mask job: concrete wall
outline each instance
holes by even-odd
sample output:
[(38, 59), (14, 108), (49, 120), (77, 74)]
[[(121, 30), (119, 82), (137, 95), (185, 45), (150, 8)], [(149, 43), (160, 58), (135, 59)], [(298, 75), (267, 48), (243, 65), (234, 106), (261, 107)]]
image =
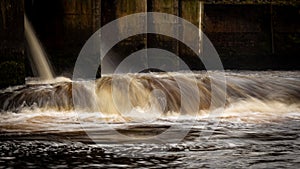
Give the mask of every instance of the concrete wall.
[(34, 28), (45, 49), (48, 54), (49, 59), (53, 65), (56, 75), (64, 75), (69, 76), (73, 71), (73, 67), (79, 53), (85, 42), (94, 32), (100, 28), (101, 18), (101, 0), (34, 0), (36, 1), (29, 0), (25, 0), (26, 13)]
[[(102, 26), (118, 18), (128, 15), (136, 13), (145, 12), (147, 11), (147, 4), (146, 0), (124, 0), (110, 1), (102, 0), (102, 10), (103, 14), (101, 18), (102, 22), (101, 24)], [(128, 56), (133, 53), (146, 47), (147, 41), (146, 35), (137, 35), (139, 36), (130, 37), (120, 42), (110, 50), (104, 59), (105, 59), (110, 63), (115, 63), (115, 67), (116, 66), (127, 56)], [(139, 25), (136, 23), (129, 23), (125, 21), (126, 22), (119, 22), (118, 27), (119, 32), (126, 31), (133, 25), (137, 28), (143, 27), (145, 25)]]
[(24, 52), (24, 30), (23, 26), (24, 12), (24, 5), (23, 0), (1, 0), (0, 3), (0, 88), (5, 87), (12, 85), (23, 84), (25, 80)]
[(298, 59), (299, 61), (300, 45), (300, 5), (295, 6), (274, 6), (272, 14), (273, 23), (273, 27), (274, 51), (273, 59), (274, 59), (278, 67), (282, 67), (291, 68), (289, 67), (300, 69), (300, 65)]
[[(83, 45), (92, 34), (102, 26), (117, 18), (138, 12), (162, 12), (177, 15), (191, 22), (196, 26), (199, 26), (199, 15), (200, 1), (196, 0), (33, 0), (0, 0), (0, 11), (0, 87), (24, 83), (25, 76), (31, 75), (28, 59), (24, 58), (24, 33), (23, 20), (24, 8), (49, 56), (57, 75), (71, 75), (75, 61)], [(300, 39), (300, 3), (296, 0), (287, 1), (275, 0), (271, 3), (267, 0), (251, 1), (235, 1), (229, 0), (223, 1), (205, 0), (203, 21), (201, 26), (218, 51), (226, 69), (300, 69), (298, 62)], [(115, 60), (120, 61), (130, 54), (141, 49), (154, 47), (166, 49), (181, 56), (184, 61), (193, 69), (199, 70), (204, 68), (193, 52), (183, 44), (171, 38), (158, 35), (147, 34), (129, 38), (121, 42), (111, 50)], [(124, 31), (128, 23), (121, 23), (119, 29)], [(163, 25), (169, 23), (159, 23)]]
[[(180, 16), (199, 27), (199, 0), (193, 0), (33, 0), (0, 0), (0, 88), (10, 85), (22, 84), (26, 76), (30, 75), (30, 65), (24, 66), (28, 61), (24, 55), (24, 36), (23, 15), (25, 10), (49, 56), (57, 75), (71, 75), (78, 54), (85, 42), (94, 32), (107, 23), (119, 17), (138, 12), (163, 12)], [(267, 0), (251, 1), (247, 0), (239, 1), (229, 0), (223, 1), (205, 0), (203, 21), (202, 26), (203, 30), (215, 46), (221, 57), (225, 68), (230, 69), (300, 69), (297, 58), (300, 52), (300, 2), (296, 0), (287, 1), (275, 0), (271, 3)], [(183, 44), (168, 37), (147, 34), (129, 38), (115, 46), (111, 51), (117, 54), (115, 59), (120, 61), (133, 52), (148, 47), (156, 47), (166, 49), (181, 56), (184, 61), (193, 69), (200, 69), (204, 68), (193, 52)], [(126, 23), (122, 23), (119, 27), (120, 31), (126, 29)]]
[(271, 53), (271, 45), (270, 20), (269, 5), (205, 5), (204, 31), (208, 37), (212, 42), (220, 55), (225, 68), (234, 69), (238, 68), (243, 69), (259, 68), (262, 69), (267, 67), (272, 64), (271, 59), (269, 57)]
[[(299, 52), (299, 32), (300, 28), (299, 15), (299, 3), (296, 1), (272, 1), (272, 4), (268, 1), (214, 1), (207, 0), (204, 6), (204, 14), (202, 26), (205, 33), (213, 43), (220, 55), (225, 68), (230, 69), (300, 69), (299, 64), (297, 64), (297, 56)], [(72, 73), (73, 66), (80, 50), (85, 42), (98, 28), (115, 19), (132, 13), (149, 11), (163, 12), (180, 16), (199, 27), (199, 0), (83, 0), (25, 0), (27, 12), (35, 27), (38, 35), (45, 46), (46, 50), (49, 54), (51, 60), (58, 75), (68, 73)], [(113, 59), (119, 61), (133, 52), (148, 47), (157, 47), (166, 49), (180, 55), (185, 62), (193, 69), (203, 69), (203, 66), (192, 51), (184, 45), (168, 37), (147, 34), (129, 38), (115, 46), (111, 51)], [(120, 31), (125, 28), (127, 23), (120, 24)]]
[(212, 42), (221, 56), (225, 68), (232, 69), (300, 69), (299, 65), (295, 64), (300, 50), (299, 51), (300, 15), (300, 10), (299, 6), (271, 5), (213, 5), (205, 5), (204, 31)]

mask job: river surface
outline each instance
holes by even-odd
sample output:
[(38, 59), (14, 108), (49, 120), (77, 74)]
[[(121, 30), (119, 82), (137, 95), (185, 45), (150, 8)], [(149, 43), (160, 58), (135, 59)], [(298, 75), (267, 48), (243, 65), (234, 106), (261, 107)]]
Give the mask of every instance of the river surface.
[[(260, 72), (252, 71), (228, 71), (226, 75), (226, 89), (224, 101), (222, 95), (213, 96), (210, 85), (215, 81), (214, 85), (219, 93), (223, 92), (220, 79), (211, 80), (210, 74), (205, 72), (197, 72), (195, 76), (200, 102), (197, 106), (197, 112), (188, 112), (192, 110), (193, 104), (183, 105), (181, 89), (188, 93), (187, 103), (194, 103), (196, 93), (190, 88), (184, 88), (193, 84), (190, 74), (180, 73), (156, 73), (136, 75), (125, 75), (117, 77), (116, 93), (110, 91), (113, 81), (113, 76), (102, 77), (96, 81), (95, 86), (81, 82), (75, 83), (68, 79), (62, 78), (47, 84), (29, 80), (25, 86), (16, 86), (0, 91), (0, 168), (99, 168), (250, 168), (300, 168), (300, 72), (294, 71), (264, 71)], [(186, 83), (180, 88), (170, 76), (175, 76)], [(128, 92), (131, 106), (127, 107), (128, 101), (124, 101), (124, 96)], [(128, 90), (121, 85), (128, 84)], [(92, 90), (90, 86), (96, 87), (96, 91)], [(112, 101), (118, 105), (112, 106)]]

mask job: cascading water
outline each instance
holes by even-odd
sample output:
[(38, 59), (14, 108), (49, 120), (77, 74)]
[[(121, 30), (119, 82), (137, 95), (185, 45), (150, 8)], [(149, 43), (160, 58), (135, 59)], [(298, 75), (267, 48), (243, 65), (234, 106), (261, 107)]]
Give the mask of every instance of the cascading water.
[(35, 67), (36, 67), (38, 75), (41, 80), (50, 80), (54, 77), (52, 69), (47, 58), (46, 52), (44, 50), (41, 44), (36, 36), (33, 28), (28, 19), (26, 15), (24, 15), (24, 26), (25, 36), (29, 49), (30, 56), (33, 61), (34, 68)]
[[(118, 99), (120, 104), (124, 106), (118, 109), (127, 109), (126, 105), (121, 102), (132, 104), (130, 108), (140, 108), (145, 109), (151, 107), (157, 110), (161, 110), (163, 114), (182, 111), (179, 113), (189, 114), (194, 113), (189, 111), (188, 107), (181, 108), (181, 92), (179, 87), (176, 83), (175, 76), (181, 78), (186, 82), (190, 81), (195, 77), (197, 81), (200, 99), (199, 106), (199, 112), (207, 110), (211, 107), (218, 107), (211, 104), (218, 105), (218, 101), (222, 98), (211, 98), (211, 78), (206, 73), (199, 73), (191, 75), (184, 73), (151, 73), (147, 74), (134, 74), (105, 76), (95, 81), (95, 86), (89, 85), (93, 82), (79, 83), (81, 82), (60, 82), (49, 84), (30, 84), (13, 89), (12, 87), (1, 92), (0, 97), (0, 109), (4, 111), (21, 112), (25, 108), (59, 111), (70, 111), (74, 110), (73, 101), (82, 111), (99, 112), (109, 115), (120, 115), (121, 112), (116, 108), (114, 99)], [(296, 79), (289, 79), (281, 77), (263, 76), (252, 76), (233, 74), (227, 76), (227, 88), (226, 107), (230, 107), (234, 104), (241, 102), (246, 103), (249, 101), (257, 100), (265, 104), (277, 102), (286, 105), (295, 105), (299, 108), (300, 98), (300, 81)], [(150, 95), (153, 90), (161, 90), (164, 96), (164, 102)], [(118, 96), (113, 99), (112, 86), (112, 81), (118, 78), (118, 87), (114, 89)], [(195, 92), (189, 93), (188, 102), (195, 100)], [(215, 78), (217, 89), (221, 87), (221, 83)], [(249, 110), (256, 109), (259, 111), (259, 107), (244, 107)], [(188, 88), (189, 83), (186, 83), (184, 87)], [(125, 90), (128, 85), (129, 89)], [(73, 94), (75, 99), (73, 100)]]
[[(268, 166), (272, 168), (294, 167), (299, 164), (294, 155), (300, 152), (299, 136), (300, 130), (300, 79), (299, 72), (226, 72), (226, 100), (225, 109), (219, 114), (210, 117), (211, 112), (218, 108), (221, 98), (211, 96), (211, 80), (214, 80), (217, 92), (223, 82), (211, 78), (207, 72), (181, 73), (155, 73), (112, 75), (106, 75), (95, 81), (73, 81), (65, 79), (54, 81), (48, 84), (43, 84), (32, 82), (22, 86), (13, 87), (0, 91), (0, 139), (2, 143), (0, 147), (4, 161), (27, 161), (26, 166), (33, 164), (40, 167), (50, 162), (55, 168), (64, 164), (75, 167), (79, 164), (83, 166), (114, 167), (120, 165), (128, 167), (147, 167), (156, 166), (191, 167), (208, 166), (213, 168), (230, 167), (263, 167)], [(186, 89), (190, 87), (188, 82), (195, 78), (198, 86), (200, 100), (198, 112), (193, 113), (189, 106), (181, 108), (181, 93), (174, 77), (181, 79), (186, 82), (182, 87)], [(170, 130), (174, 136), (186, 128), (191, 128), (186, 137), (177, 144), (135, 143), (136, 140), (155, 136)], [(96, 139), (102, 143), (94, 146), (93, 140), (84, 133), (97, 131)], [(194, 93), (188, 94), (187, 103), (196, 101)], [(39, 154), (37, 162), (25, 154)], [(113, 93), (112, 84), (114, 78), (118, 82)], [(211, 132), (209, 139), (202, 136), (203, 132)], [(127, 157), (137, 151), (141, 157)], [(111, 131), (116, 131), (123, 136), (117, 135)], [(0, 165), (7, 166), (11, 163), (4, 163)], [(157, 151), (166, 148), (165, 152)], [(111, 97), (115, 91), (116, 97)], [(125, 136), (133, 140), (124, 139)], [(182, 112), (183, 116), (177, 114)]]

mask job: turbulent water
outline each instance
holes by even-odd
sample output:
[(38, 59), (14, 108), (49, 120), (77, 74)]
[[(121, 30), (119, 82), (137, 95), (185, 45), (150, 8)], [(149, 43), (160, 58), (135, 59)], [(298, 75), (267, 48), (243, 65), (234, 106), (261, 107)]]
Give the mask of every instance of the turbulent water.
[(268, 71), (264, 72), (226, 72), (226, 84), (217, 76), (210, 76), (221, 72), (171, 73), (158, 73), (115, 75), (105, 76), (95, 81), (74, 81), (64, 78), (59, 78), (52, 81), (44, 82), (29, 80), (26, 85), (11, 87), (0, 92), (0, 140), (0, 167), (34, 167), (38, 168), (91, 167), (139, 167), (212, 168), (239, 168), (243, 167), (264, 168), (299, 168), (300, 162), (300, 72), (281, 72)]

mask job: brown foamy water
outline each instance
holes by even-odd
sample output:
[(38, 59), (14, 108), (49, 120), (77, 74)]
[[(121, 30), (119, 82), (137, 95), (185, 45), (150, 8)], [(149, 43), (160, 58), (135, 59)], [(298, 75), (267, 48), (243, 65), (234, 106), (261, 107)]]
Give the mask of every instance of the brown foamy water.
[[(87, 82), (72, 82), (68, 80), (58, 80), (45, 83), (31, 81), (26, 85), (9, 88), (0, 92), (0, 128), (1, 142), (0, 167), (49, 167), (53, 168), (68, 167), (150, 167), (221, 168), (225, 167), (234, 168), (246, 167), (263, 168), (297, 168), (300, 164), (299, 158), (300, 152), (300, 77), (299, 72), (269, 72), (226, 72), (226, 98), (224, 108), (218, 107), (222, 99), (211, 97), (211, 79), (208, 73), (198, 72), (193, 76), (197, 81), (200, 99), (197, 112), (190, 112), (188, 105), (181, 110), (181, 102), (180, 89), (176, 83), (174, 76), (189, 82), (192, 75), (183, 73), (169, 73), (135, 74), (107, 76), (98, 79), (94, 86)], [(175, 135), (186, 129), (190, 129), (187, 135), (178, 143), (143, 142), (143, 139), (154, 137), (168, 131)], [(116, 90), (118, 100), (113, 101), (111, 86), (114, 77), (119, 81)], [(190, 93), (190, 103), (195, 99), (194, 93)], [(131, 107), (126, 106), (127, 101), (121, 102), (126, 99), (130, 99)], [(214, 79), (215, 83), (218, 89), (218, 79)], [(90, 137), (94, 132), (98, 133)], [(113, 102), (120, 104), (114, 105)]]

